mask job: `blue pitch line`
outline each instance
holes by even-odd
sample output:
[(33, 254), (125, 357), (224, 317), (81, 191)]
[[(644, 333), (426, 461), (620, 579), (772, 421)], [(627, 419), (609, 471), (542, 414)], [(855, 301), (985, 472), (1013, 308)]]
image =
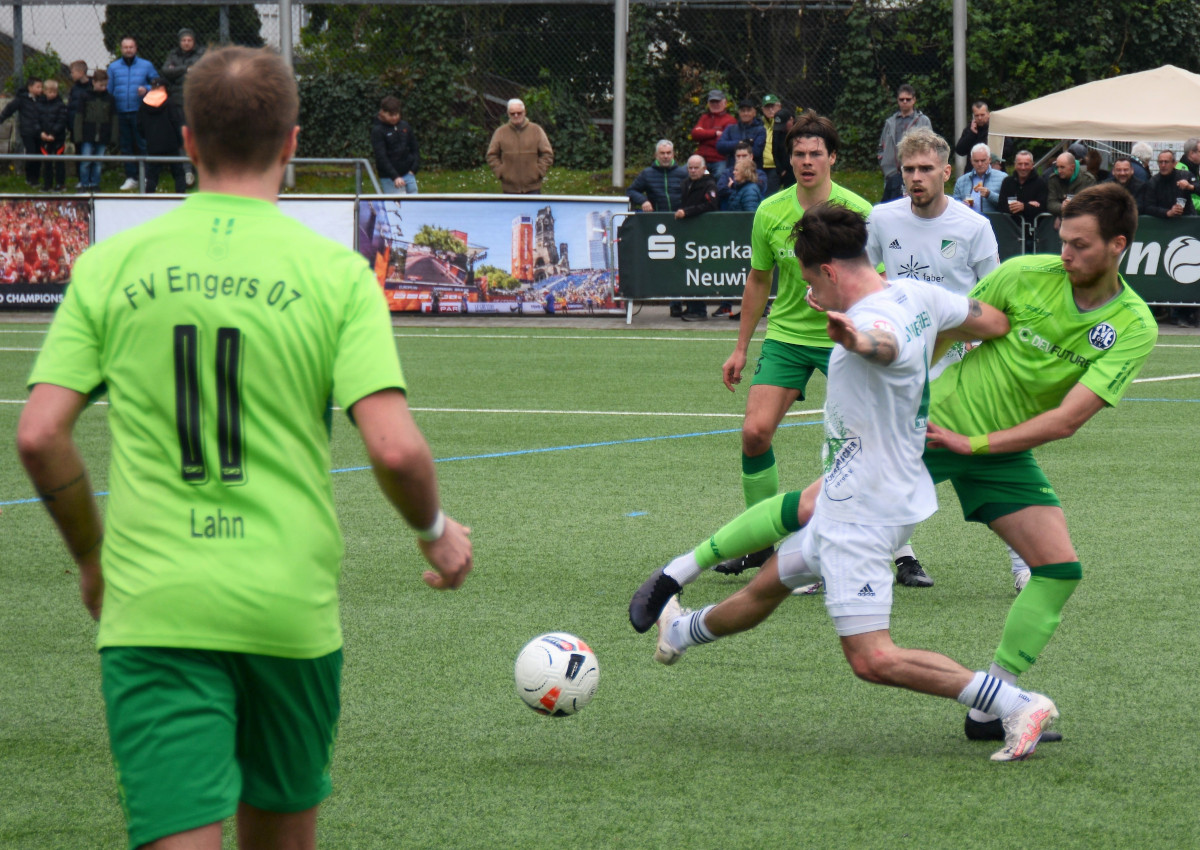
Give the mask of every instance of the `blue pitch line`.
[[(732, 433), (740, 433), (741, 427), (736, 428), (653, 437), (649, 437), (550, 447), (435, 459), (435, 463), (507, 457), (618, 445), (709, 436)], [(18, 500), (0, 501), (0, 507), (4, 506), (37, 503), (42, 500), (35, 498)], [(810, 422), (781, 423), (780, 428), (803, 427), (823, 424), (823, 421), (808, 421)], [(369, 470), (371, 466), (358, 466), (330, 470), (332, 474)], [(98, 497), (108, 495), (107, 492), (93, 494)]]

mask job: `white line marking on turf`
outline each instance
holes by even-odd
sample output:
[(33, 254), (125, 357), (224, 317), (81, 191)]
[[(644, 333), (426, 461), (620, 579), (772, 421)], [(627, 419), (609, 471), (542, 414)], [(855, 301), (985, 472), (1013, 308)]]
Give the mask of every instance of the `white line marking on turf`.
[[(414, 407), (410, 410), (424, 412), (475, 413), (549, 415), (551, 414), (580, 415), (619, 416), (668, 417), (719, 417), (742, 418), (744, 413), (701, 413), (667, 412), (609, 411), (587, 410), (545, 410), (523, 409), (479, 409)], [(823, 408), (814, 410), (790, 411), (785, 415), (790, 416), (823, 415)]]
[(1158, 382), (1180, 380), (1200, 378), (1200, 373), (1144, 378), (1137, 378), (1131, 383), (1139, 383)]
[(608, 336), (599, 332), (595, 335), (543, 335), (521, 334), (466, 334), (436, 333), (396, 333), (392, 335), (398, 339), (415, 338), (438, 339), (489, 339), (555, 341), (561, 340), (642, 341), (683, 341), (728, 342), (737, 340), (733, 336), (697, 336), (690, 333), (667, 337), (630, 335)]

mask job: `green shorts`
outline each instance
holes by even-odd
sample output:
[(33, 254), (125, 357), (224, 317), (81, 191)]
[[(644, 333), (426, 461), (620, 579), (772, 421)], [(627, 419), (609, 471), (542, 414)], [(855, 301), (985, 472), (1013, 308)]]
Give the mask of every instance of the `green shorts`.
[(935, 483), (949, 479), (957, 494), (965, 520), (986, 523), (1032, 505), (1061, 506), (1060, 502), (1045, 474), (1029, 451), (1002, 454), (960, 455), (941, 449), (925, 449), (923, 460)]
[(823, 374), (828, 375), (828, 364), (832, 349), (787, 343), (772, 339), (768, 339), (763, 342), (759, 359), (750, 386), (763, 385), (775, 386), (799, 390), (799, 400), (806, 398), (804, 392), (814, 370), (820, 370)]
[(340, 709), (341, 649), (317, 659), (291, 659), (231, 652), (147, 647), (109, 647), (101, 650), (102, 687), (120, 796), (132, 848), (172, 834), (220, 821), (234, 814), (240, 801), (263, 810), (285, 813), (304, 811), (320, 803), (331, 792), (330, 765)]

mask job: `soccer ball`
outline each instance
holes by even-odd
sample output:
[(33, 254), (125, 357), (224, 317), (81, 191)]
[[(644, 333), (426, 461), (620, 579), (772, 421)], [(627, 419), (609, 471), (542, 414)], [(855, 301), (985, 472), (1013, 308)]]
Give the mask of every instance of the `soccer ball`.
[(523, 647), (516, 659), (514, 672), (516, 691), (528, 707), (541, 714), (562, 717), (574, 714), (588, 704), (595, 694), (599, 680), (598, 660), (590, 648), (576, 636), (561, 631), (538, 635)]

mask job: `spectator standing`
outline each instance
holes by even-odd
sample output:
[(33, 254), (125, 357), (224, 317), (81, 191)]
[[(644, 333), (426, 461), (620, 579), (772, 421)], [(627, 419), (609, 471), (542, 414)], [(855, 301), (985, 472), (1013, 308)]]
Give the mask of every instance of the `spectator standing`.
[[(990, 107), (984, 100), (977, 100), (972, 105), (972, 120), (970, 125), (964, 129), (955, 146), (955, 153), (960, 156), (969, 156), (972, 150), (977, 144), (988, 144), (990, 125)], [(1012, 162), (1016, 139), (1007, 136), (1004, 141), (1002, 153), (1002, 160), (1006, 162)]]
[(726, 127), (716, 144), (717, 151), (725, 157), (724, 165), (726, 170), (732, 170), (735, 159), (734, 155), (739, 143), (748, 141), (752, 148), (752, 154), (756, 165), (761, 169), (763, 162), (763, 153), (766, 142), (766, 131), (758, 117), (753, 101), (748, 99), (744, 99), (738, 102), (738, 117), (736, 122)]
[[(194, 30), (185, 26), (179, 30), (177, 34), (179, 45), (168, 54), (163, 64), (161, 78), (166, 82), (169, 108), (175, 112), (175, 120), (181, 128), (187, 123), (183, 105), (183, 87), (188, 70), (205, 54), (205, 48), (197, 46)], [(194, 181), (194, 173), (189, 163), (184, 165), (187, 186), (191, 186)]]
[[(67, 134), (67, 105), (59, 96), (59, 85), (57, 80), (51, 79), (44, 83), (44, 99), (38, 104), (39, 126), (39, 150), (44, 157), (60, 157), (64, 154)], [(44, 191), (61, 191), (65, 188), (66, 176), (65, 163), (59, 158), (52, 166), (50, 161), (43, 163), (42, 176), (42, 186)]]
[(492, 136), (485, 159), (501, 183), (503, 192), (507, 194), (541, 194), (542, 184), (554, 159), (553, 150), (546, 134), (541, 126), (528, 120), (524, 103), (518, 99), (511, 99), (507, 105), (508, 122), (498, 127)]
[[(103, 155), (110, 145), (118, 139), (119, 129), (115, 101), (107, 89), (108, 72), (101, 68), (93, 73), (91, 89), (76, 114), (73, 132), (81, 156)], [(99, 161), (80, 163), (80, 182), (78, 188), (83, 191), (95, 191), (99, 186), (102, 167)]]
[(1191, 198), (1194, 208), (1200, 203), (1200, 138), (1193, 137), (1187, 140), (1184, 145), (1182, 157), (1177, 165), (1177, 169), (1184, 172), (1178, 184), (1180, 188), (1191, 193)]
[(638, 174), (628, 189), (627, 194), (634, 209), (646, 212), (673, 212), (680, 208), (684, 181), (687, 179), (687, 169), (675, 163), (673, 142), (662, 138), (656, 145), (654, 162)]
[(1005, 177), (1000, 186), (998, 201), (999, 208), (1021, 219), (1024, 225), (1024, 246), (1027, 253), (1033, 250), (1033, 230), (1037, 216), (1046, 212), (1047, 194), (1047, 185), (1034, 170), (1034, 158), (1029, 150), (1021, 150), (1015, 155), (1014, 174)]
[(1131, 148), (1131, 161), (1136, 177), (1144, 182), (1148, 182), (1151, 176), (1150, 167), (1150, 161), (1154, 155), (1153, 148), (1146, 142), (1142, 141), (1134, 144)]
[(725, 169), (725, 157), (717, 149), (717, 142), (722, 136), (725, 129), (738, 120), (728, 113), (726, 96), (720, 89), (709, 90), (707, 101), (707, 109), (699, 118), (691, 133), (691, 137), (697, 144), (696, 152), (704, 159), (708, 170), (715, 179)]
[(981, 213), (993, 213), (1001, 211), (998, 201), (1001, 187), (1006, 175), (997, 169), (992, 168), (990, 151), (986, 144), (979, 143), (972, 148), (970, 159), (972, 168), (956, 181), (953, 194), (954, 198)]
[(752, 160), (748, 157), (736, 161), (733, 170), (733, 181), (729, 194), (726, 209), (733, 212), (755, 212), (763, 199), (763, 193), (759, 183), (759, 176), (763, 173), (756, 168)]
[[(156, 78), (152, 83), (152, 89), (145, 96), (139, 108), (139, 120), (147, 145), (147, 151), (150, 156), (176, 156), (182, 145), (182, 125), (177, 111), (171, 108), (166, 83)], [(145, 193), (156, 193), (160, 171), (164, 166), (160, 163), (147, 163)], [(185, 193), (187, 186), (183, 163), (175, 162), (168, 165), (174, 180), (175, 193)]]
[(929, 119), (915, 108), (915, 90), (910, 84), (903, 84), (898, 89), (897, 98), (898, 110), (886, 120), (881, 134), (877, 156), (885, 178), (882, 203), (901, 197), (903, 193), (903, 181), (900, 173), (897, 155), (897, 147), (902, 138), (912, 129), (920, 127), (932, 129)]
[[(137, 41), (133, 36), (125, 35), (120, 42), (121, 57), (110, 64), (108, 70), (110, 91), (116, 103), (120, 133), (120, 150), (123, 155), (147, 154), (146, 141), (139, 128), (138, 113), (141, 101), (150, 89), (150, 81), (160, 76), (153, 64), (137, 55)], [(138, 188), (138, 167), (134, 161), (124, 163), (126, 179), (120, 187), (120, 191), (131, 191)]]
[[(102, 688), (131, 847), (219, 848), (224, 819), (235, 814), (242, 847), (315, 847), (318, 804), (331, 792), (330, 764), (338, 718), (342, 644), (337, 588), (343, 550), (331, 489), (327, 410), (331, 397), (352, 416), (381, 489), (420, 541), (416, 544), (431, 567), (422, 577), (433, 589), (457, 589), (472, 567), (469, 531), (441, 512), (434, 459), (405, 401), (405, 385), (380, 287), (363, 258), (282, 214), (274, 202), (297, 138), (298, 97), (292, 68), (267, 50), (234, 47), (211, 51), (194, 69), (188, 86), (186, 142), (204, 190), (165, 214), (94, 246), (81, 256), (29, 380), (31, 390), (17, 429), (19, 456), (77, 565), (83, 605), (98, 622)], [(106, 386), (111, 397), (112, 484), (102, 520), (73, 431), (90, 395)], [(129, 271), (164, 268), (200, 269), (226, 283), (223, 298), (161, 285), (156, 298), (124, 289)], [(279, 282), (272, 310), (266, 280)]]
[(389, 96), (382, 98), (379, 112), (372, 122), (370, 137), (375, 163), (384, 194), (418, 194), (416, 172), (419, 168), (419, 153), (417, 140), (411, 126), (401, 118), (401, 104), (398, 98)]
[[(735, 184), (735, 176), (732, 169), (727, 169), (717, 180), (717, 185), (719, 209), (723, 211), (729, 210), (729, 198)], [(753, 162), (752, 144), (748, 141), (738, 142), (734, 155), (734, 166), (743, 161)], [(765, 171), (756, 167), (754, 180), (758, 185), (762, 197), (766, 197), (768, 176)]]
[[(92, 89), (91, 82), (87, 72), (88, 67), (86, 61), (78, 60), (71, 63), (70, 68), (70, 74), (72, 85), (67, 101), (68, 113), (67, 124), (69, 133), (73, 133), (76, 115), (80, 107)], [(76, 143), (79, 141), (73, 138)]]
[(1055, 162), (1056, 173), (1049, 178), (1047, 196), (1047, 211), (1056, 217), (1055, 224), (1057, 228), (1065, 204), (1076, 194), (1083, 189), (1096, 184), (1094, 177), (1082, 167), (1072, 152), (1066, 151), (1059, 155)]
[(1102, 157), (1099, 151), (1093, 148), (1089, 148), (1086, 152), (1083, 160), (1085, 169), (1091, 173), (1097, 184), (1107, 181), (1112, 173), (1102, 168)]
[[(718, 209), (716, 181), (707, 171), (704, 156), (695, 153), (687, 161), (687, 178), (683, 183), (680, 209), (675, 212), (675, 219), (691, 218)], [(708, 317), (705, 303), (701, 301), (690, 301), (680, 317), (684, 322), (707, 321)]]
[(1113, 162), (1111, 176), (1105, 182), (1116, 183), (1126, 189), (1134, 198), (1140, 214), (1144, 214), (1143, 203), (1143, 191), (1145, 183), (1136, 177), (1131, 159), (1126, 156), (1120, 156)]
[(1190, 190), (1185, 188), (1191, 184), (1180, 178), (1181, 172), (1177, 171), (1175, 155), (1171, 150), (1159, 151), (1157, 158), (1158, 171), (1145, 186), (1143, 211), (1146, 215), (1163, 218), (1172, 218), (1197, 215), (1190, 196)]
[(768, 94), (763, 97), (762, 106), (762, 121), (766, 137), (761, 166), (766, 173), (767, 181), (765, 195), (772, 195), (781, 188), (784, 174), (790, 170), (786, 150), (785, 141), (787, 129), (785, 120), (779, 117), (782, 106), (779, 98), (773, 94)]
[(24, 91), (18, 91), (0, 114), (0, 124), (9, 119), (14, 113), (18, 115), (19, 132), (24, 150), (29, 157), (25, 161), (26, 184), (32, 189), (37, 188), (41, 170), (40, 153), (40, 120), (39, 105), (43, 99), (43, 81), (36, 77), (28, 77)]

